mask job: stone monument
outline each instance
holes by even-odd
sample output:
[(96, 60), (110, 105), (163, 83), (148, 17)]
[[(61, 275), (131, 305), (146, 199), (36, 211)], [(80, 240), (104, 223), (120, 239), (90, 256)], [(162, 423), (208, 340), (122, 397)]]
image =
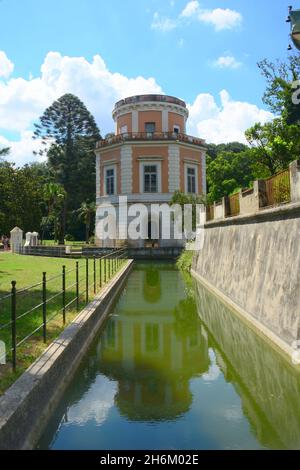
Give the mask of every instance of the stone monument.
[(38, 246), (39, 242), (38, 237), (39, 239), (39, 235), (38, 232), (32, 232), (31, 237), (31, 246)]
[(39, 236), (38, 232), (27, 232), (25, 236), (26, 236), (25, 244), (26, 248), (28, 246), (38, 246), (39, 242)]
[(19, 253), (21, 248), (23, 244), (23, 232), (19, 227), (15, 227), (10, 233), (10, 241), (11, 249), (12, 253)]
[(31, 232), (27, 232), (25, 236), (26, 237), (25, 240), (25, 247), (30, 246), (31, 246), (31, 238), (32, 234)]

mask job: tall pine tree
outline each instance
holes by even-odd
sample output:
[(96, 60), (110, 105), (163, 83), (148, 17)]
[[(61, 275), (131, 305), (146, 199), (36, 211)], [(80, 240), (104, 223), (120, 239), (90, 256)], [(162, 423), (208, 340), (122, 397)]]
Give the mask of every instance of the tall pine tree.
[(72, 216), (73, 211), (79, 208), (82, 202), (92, 202), (95, 198), (95, 163), (94, 150), (97, 141), (101, 139), (101, 135), (94, 118), (83, 103), (74, 94), (65, 94), (46, 109), (35, 126), (34, 138), (42, 141), (42, 147), (37, 154), (42, 155), (47, 154), (49, 169), (54, 181), (62, 185), (67, 195), (65, 200), (64, 217), (64, 226), (60, 242), (64, 242), (63, 238), (67, 229), (72, 231), (76, 222)]

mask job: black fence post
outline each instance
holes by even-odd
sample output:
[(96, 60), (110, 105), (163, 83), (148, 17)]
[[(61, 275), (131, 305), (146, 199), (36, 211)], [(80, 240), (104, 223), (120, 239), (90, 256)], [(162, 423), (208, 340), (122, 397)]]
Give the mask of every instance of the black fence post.
[(42, 304), (43, 323), (43, 340), (45, 344), (47, 340), (47, 313), (46, 290), (46, 272), (43, 272), (42, 291), (42, 298), (43, 306)]
[(80, 262), (76, 261), (76, 308), (78, 312), (79, 310), (79, 263)]
[(102, 284), (102, 268), (101, 263), (102, 261), (100, 256), (99, 261), (99, 286), (101, 290)]
[(63, 311), (63, 324), (65, 324), (66, 320), (66, 307), (65, 309), (66, 301), (66, 267), (67, 266), (63, 265), (62, 270), (62, 293)]
[(16, 335), (16, 281), (12, 281), (11, 284), (12, 284), (11, 295), (11, 322), (12, 344), (12, 364), (13, 370), (15, 373), (16, 369), (17, 356)]
[(94, 276), (94, 294), (96, 294), (96, 259), (95, 255), (93, 260)]
[(108, 261), (108, 280), (110, 280), (111, 274), (111, 261), (110, 256), (109, 254)]
[(86, 258), (86, 303), (88, 303), (89, 299), (89, 271), (88, 258)]
[(106, 285), (107, 279), (106, 264), (107, 259), (105, 256), (104, 261), (104, 282)]

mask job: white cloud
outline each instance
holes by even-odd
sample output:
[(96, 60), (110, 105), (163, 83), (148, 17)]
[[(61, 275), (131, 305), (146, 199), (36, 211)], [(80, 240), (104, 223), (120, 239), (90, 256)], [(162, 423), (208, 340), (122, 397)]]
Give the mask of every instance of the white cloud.
[(9, 140), (0, 135), (0, 148), (6, 147), (10, 147), (10, 154), (4, 158), (9, 162), (14, 162), (19, 165), (34, 162), (41, 162), (46, 160), (46, 157), (36, 156), (33, 155), (33, 151), (38, 151), (41, 147), (41, 142), (38, 140), (32, 140), (33, 132), (29, 130), (20, 132), (20, 139), (16, 141), (17, 140)]
[(151, 23), (151, 28), (154, 29), (159, 30), (163, 32), (168, 32), (176, 28), (178, 24), (177, 25), (177, 21), (166, 17), (162, 17), (156, 12), (155, 11), (153, 18), (152, 25)]
[(238, 141), (247, 143), (243, 132), (257, 122), (264, 123), (272, 119), (273, 115), (269, 112), (260, 108), (255, 105), (245, 102), (235, 101), (231, 99), (229, 93), (225, 90), (220, 91), (220, 105), (217, 104), (215, 98), (209, 94), (202, 94), (198, 95), (194, 103), (189, 105), (190, 117), (188, 121), (188, 133), (204, 138), (208, 142), (219, 144), (234, 141)]
[(205, 10), (200, 12), (198, 17), (199, 21), (202, 21), (214, 25), (216, 31), (226, 30), (235, 28), (241, 25), (242, 21), (242, 15), (238, 12), (234, 10), (217, 8), (213, 10)]
[(74, 403), (68, 410), (68, 423), (83, 425), (93, 420), (98, 426), (104, 423), (110, 410), (114, 405), (114, 399), (117, 392), (117, 386), (115, 382), (113, 382), (106, 378), (98, 376), (88, 391), (79, 401)]
[(186, 5), (178, 17), (175, 18), (161, 17), (157, 11), (154, 15), (151, 27), (154, 29), (160, 30), (166, 32), (170, 31), (178, 27), (188, 24), (193, 20), (213, 25), (216, 31), (227, 30), (233, 29), (241, 25), (243, 19), (241, 14), (235, 10), (218, 8), (212, 10), (210, 9), (202, 9), (198, 1), (196, 0), (191, 0)]
[(28, 136), (32, 129), (33, 124), (50, 104), (65, 93), (72, 93), (78, 96), (85, 104), (95, 117), (103, 135), (114, 129), (111, 112), (116, 101), (130, 95), (146, 93), (162, 93), (162, 89), (156, 82), (154, 78), (145, 78), (141, 76), (129, 78), (119, 73), (113, 73), (109, 71), (101, 57), (97, 54), (91, 63), (82, 57), (73, 57), (63, 56), (57, 52), (48, 52), (41, 67), (41, 73), (39, 77), (32, 79), (15, 78), (0, 82), (0, 135), (5, 135), (5, 131), (20, 133), (20, 141), (12, 143), (11, 158), (19, 164), (35, 159), (30, 150), (30, 144), (34, 149), (36, 145)]
[(0, 51), (0, 77), (7, 78), (11, 75), (14, 69), (14, 65), (8, 58), (5, 52), (4, 51)]
[(200, 8), (199, 3), (197, 0), (193, 0), (189, 2), (188, 2), (183, 10), (180, 15), (182, 17), (190, 17), (198, 13), (199, 13)]
[[(46, 108), (56, 99), (68, 92), (75, 94), (83, 101), (94, 116), (103, 134), (114, 129), (114, 124), (111, 116), (111, 112), (116, 101), (130, 95), (146, 93), (164, 93), (154, 78), (145, 78), (141, 76), (133, 78), (129, 78), (119, 73), (113, 73), (108, 69), (100, 56), (96, 54), (91, 63), (82, 57), (73, 57), (63, 56), (57, 52), (49, 52), (42, 65), (40, 76), (32, 79), (14, 78), (0, 83), (0, 146), (11, 146), (12, 151), (9, 160), (21, 164), (40, 158), (32, 156), (32, 151), (39, 149), (39, 143), (32, 140), (32, 131), (33, 125)], [(247, 102), (233, 101), (224, 89), (220, 94), (220, 105), (211, 94), (199, 94), (193, 104), (189, 105), (190, 117), (188, 124), (188, 133), (204, 138), (209, 142), (221, 143), (234, 140), (245, 141), (244, 131), (256, 122), (265, 122), (273, 117), (270, 113)], [(5, 137), (5, 132), (15, 132), (20, 139), (10, 140)]]
[(237, 69), (241, 67), (242, 65), (242, 63), (237, 61), (233, 56), (232, 56), (226, 55), (228, 56), (221, 56), (215, 61), (213, 65), (218, 68), (225, 69), (223, 68)]

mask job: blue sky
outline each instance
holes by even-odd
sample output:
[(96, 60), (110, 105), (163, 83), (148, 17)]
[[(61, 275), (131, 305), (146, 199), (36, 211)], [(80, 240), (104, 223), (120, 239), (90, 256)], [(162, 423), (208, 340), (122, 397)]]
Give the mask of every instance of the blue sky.
[[(77, 93), (94, 114), (103, 133), (112, 129), (111, 110), (114, 101), (123, 95), (152, 91), (160, 91), (183, 98), (191, 107), (190, 133), (201, 134), (210, 141), (229, 140), (235, 137), (242, 139), (243, 129), (256, 120), (266, 121), (269, 117), (261, 100), (264, 84), (256, 65), (257, 61), (266, 57), (272, 60), (276, 58), (286, 59), (289, 27), (285, 22), (289, 2), (285, 0), (202, 0), (189, 2), (185, 0), (109, 0), (0, 0), (0, 104), (0, 146), (11, 141), (17, 163), (32, 160), (30, 148), (32, 123), (57, 95), (69, 91)], [(226, 127), (225, 122), (233, 112), (234, 116), (232, 128)]]

